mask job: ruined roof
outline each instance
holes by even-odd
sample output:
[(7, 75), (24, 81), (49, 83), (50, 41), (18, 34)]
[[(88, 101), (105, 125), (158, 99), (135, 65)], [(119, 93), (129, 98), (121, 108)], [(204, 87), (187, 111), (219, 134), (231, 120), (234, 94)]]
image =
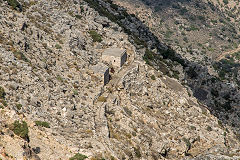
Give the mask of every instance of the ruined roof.
[(100, 73), (104, 74), (105, 73), (107, 69), (108, 69), (110, 68), (106, 65), (102, 63), (99, 63), (97, 64), (93, 66), (92, 65), (92, 70), (96, 73)]
[(120, 57), (127, 51), (125, 49), (115, 48), (109, 48), (105, 50), (102, 55), (107, 55), (116, 57)]

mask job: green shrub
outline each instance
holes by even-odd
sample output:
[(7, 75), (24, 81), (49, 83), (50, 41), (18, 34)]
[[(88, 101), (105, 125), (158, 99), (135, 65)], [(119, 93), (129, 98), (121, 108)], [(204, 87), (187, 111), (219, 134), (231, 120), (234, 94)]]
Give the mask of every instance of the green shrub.
[(229, 3), (228, 0), (223, 0), (223, 3), (226, 5)]
[(206, 19), (204, 16), (200, 15), (198, 15), (198, 19), (202, 21), (205, 21)]
[(89, 33), (93, 40), (93, 42), (101, 42), (102, 40), (101, 34), (100, 36), (96, 31), (92, 30), (90, 31), (89, 32)]
[(38, 127), (39, 126), (47, 128), (50, 128), (50, 126), (48, 122), (42, 121), (35, 121), (35, 123)]
[(76, 15), (74, 16), (78, 19), (81, 19), (83, 17), (80, 15)]
[(61, 82), (64, 82), (63, 78), (59, 75), (57, 75), (56, 79)]
[(4, 99), (6, 94), (3, 87), (0, 86), (0, 99)]
[(119, 6), (115, 4), (111, 3), (110, 6), (112, 8), (115, 10), (119, 10), (118, 9)]
[(191, 131), (192, 130), (196, 130), (196, 127), (194, 126), (190, 126)]
[(208, 131), (212, 131), (212, 128), (209, 126), (207, 126), (206, 130)]
[(146, 49), (145, 53), (143, 57), (143, 58), (147, 64), (150, 64), (150, 60), (151, 62), (154, 58), (154, 54), (153, 56), (154, 53), (148, 49)]
[(78, 95), (78, 90), (74, 89), (76, 90), (73, 90), (73, 94), (76, 95)]
[(188, 43), (188, 39), (189, 38), (185, 37), (182, 39), (187, 43)]
[(62, 49), (62, 47), (58, 44), (55, 45), (56, 49)]
[(226, 75), (226, 72), (224, 70), (220, 70), (220, 72), (218, 72), (218, 75), (221, 80), (224, 80)]
[(13, 7), (13, 9), (17, 10), (22, 11), (22, 7), (20, 3), (16, 0), (5, 0), (9, 3), (7, 4)]
[(200, 29), (196, 26), (194, 25), (191, 25), (189, 29), (191, 31), (195, 31)]
[(7, 103), (4, 99), (0, 99), (0, 103), (1, 103), (6, 107), (7, 107)]
[(22, 60), (26, 62), (29, 62), (25, 55), (21, 52), (20, 51), (17, 51), (13, 52), (13, 53), (15, 57), (16, 58), (20, 60)]
[(152, 80), (156, 80), (156, 78), (153, 74), (151, 77)]
[(15, 122), (14, 120), (14, 122), (10, 128), (14, 133), (24, 139), (28, 139), (28, 132), (29, 132), (27, 124), (25, 121), (22, 121), (20, 124), (20, 122), (16, 120)]
[(180, 57), (178, 57), (173, 49), (170, 48), (164, 51), (162, 51), (162, 55), (164, 59), (169, 59), (173, 61), (175, 61), (182, 65), (184, 67), (186, 67), (185, 61)]
[(170, 38), (174, 32), (170, 30), (168, 30), (167, 32), (166, 30), (165, 36), (166, 38)]
[(134, 150), (136, 157), (141, 158), (141, 154), (139, 146), (138, 148), (134, 147)]
[(179, 14), (182, 15), (186, 14), (188, 11), (186, 8), (182, 8), (179, 10)]
[(134, 36), (133, 39), (135, 44), (145, 46), (145, 42), (138, 37), (136, 36)]
[(20, 104), (16, 104), (16, 107), (19, 111), (22, 107), (22, 105)]
[(83, 160), (87, 158), (88, 158), (88, 157), (79, 153), (76, 154), (72, 157), (68, 160)]
[(111, 20), (113, 22), (118, 23), (116, 24), (121, 24), (119, 20), (120, 18), (121, 20), (120, 16), (117, 16), (112, 14), (106, 9), (100, 5), (98, 1), (92, 0), (85, 0), (83, 1), (87, 2), (90, 7), (95, 9), (101, 16), (104, 16)]

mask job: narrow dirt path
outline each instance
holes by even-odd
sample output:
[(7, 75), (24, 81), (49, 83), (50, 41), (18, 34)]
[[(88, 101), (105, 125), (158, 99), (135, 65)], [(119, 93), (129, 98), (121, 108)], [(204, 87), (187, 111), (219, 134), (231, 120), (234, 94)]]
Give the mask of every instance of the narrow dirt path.
[(225, 58), (226, 55), (230, 55), (235, 53), (239, 51), (240, 51), (240, 46), (239, 44), (238, 48), (235, 49), (230, 51), (224, 52), (217, 57), (216, 60), (216, 61), (220, 61), (221, 59)]

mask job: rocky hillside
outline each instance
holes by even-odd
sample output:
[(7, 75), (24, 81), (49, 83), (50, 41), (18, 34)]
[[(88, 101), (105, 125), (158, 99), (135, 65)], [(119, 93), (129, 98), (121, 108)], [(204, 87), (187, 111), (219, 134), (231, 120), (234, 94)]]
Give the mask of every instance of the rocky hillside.
[[(238, 122), (228, 117), (236, 117), (239, 113), (238, 107), (240, 104), (239, 89), (240, 85), (239, 72), (239, 18), (238, 9), (239, 5), (238, 1), (170, 1), (172, 2), (148, 0), (143, 1), (139, 0), (133, 1), (126, 0), (122, 1), (114, 0), (114, 3), (126, 8), (127, 12), (136, 15), (137, 19), (144, 23), (155, 36), (162, 42), (171, 46), (174, 50), (177, 57), (172, 54), (160, 54), (165, 58), (180, 62), (181, 66), (183, 66), (184, 76), (174, 76), (177, 74), (173, 74), (174, 77), (179, 79), (182, 83), (187, 85), (190, 87), (193, 94), (198, 100), (207, 105), (211, 112), (221, 119), (224, 119), (225, 123), (229, 124), (235, 128), (239, 133)], [(154, 61), (159, 60), (159, 57), (155, 57)], [(160, 66), (154, 62), (153, 66)], [(182, 73), (179, 69), (178, 72)]]
[[(215, 75), (222, 80), (227, 81), (239, 86), (239, 79), (237, 75), (239, 68), (238, 64), (239, 58), (239, 13), (238, 15), (239, 7), (239, 2), (234, 0), (230, 1), (226, 0), (222, 1), (207, 0), (209, 1), (170, 1), (172, 2), (149, 0), (133, 0), (135, 1), (126, 0), (122, 1), (114, 0), (115, 3), (121, 6), (126, 7), (128, 12), (134, 14), (163, 42), (169, 45), (179, 54), (185, 59), (191, 62), (201, 64), (199, 65), (207, 66), (210, 73)], [(228, 59), (223, 60), (226, 55)]]
[(207, 61), (213, 59), (226, 50), (231, 50), (238, 47), (239, 43), (239, 13), (238, 15), (239, 7), (239, 1), (229, 1), (199, 0), (195, 1), (191, 0), (190, 1), (180, 0), (169, 1), (157, 0), (122, 0), (124, 1), (113, 0), (118, 4), (126, 7), (129, 12), (135, 14), (140, 19), (164, 42), (177, 49), (186, 50), (189, 55), (184, 55), (184, 57), (194, 61), (199, 60), (199, 54)]
[[(140, 159), (144, 160), (171, 159), (240, 159), (239, 142), (240, 136), (234, 127), (208, 110), (209, 107), (201, 103), (198, 99), (194, 97), (190, 87), (180, 83), (184, 78), (189, 64), (166, 45), (148, 27), (145, 22), (110, 1), (80, 0), (61, 1), (53, 0), (49, 1), (43, 0), (33, 1), (23, 0), (0, 0), (0, 108), (1, 112), (0, 119), (0, 159), (30, 159), (41, 160), (64, 159), (76, 160), (87, 159)], [(99, 79), (91, 70), (92, 66), (102, 61), (100, 56), (105, 49), (116, 47), (127, 49), (128, 61), (121, 69), (109, 66), (112, 71), (110, 84), (103, 86)], [(234, 122), (236, 117), (229, 117), (229, 122)]]

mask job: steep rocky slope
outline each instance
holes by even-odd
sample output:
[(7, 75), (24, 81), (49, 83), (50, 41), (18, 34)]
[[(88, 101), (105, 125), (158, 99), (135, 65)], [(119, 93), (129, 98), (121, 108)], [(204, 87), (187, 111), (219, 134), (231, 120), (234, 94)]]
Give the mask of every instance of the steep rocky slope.
[(180, 0), (169, 1), (157, 0), (133, 0), (135, 1), (125, 0), (121, 1), (113, 0), (118, 4), (127, 8), (129, 12), (134, 14), (146, 24), (161, 40), (175, 48), (181, 47), (180, 49), (188, 51), (188, 55), (183, 56), (191, 60), (199, 60), (199, 53), (207, 61), (214, 59), (222, 52), (228, 50), (238, 47), (239, 43), (239, 28), (238, 24), (239, 20), (238, 7), (238, 1), (229, 1), (229, 4), (224, 4), (223, 1), (199, 0), (195, 1), (191, 0), (190, 1)]
[[(191, 90), (186, 86), (181, 85), (177, 80), (168, 76), (183, 78), (184, 74), (182, 63), (179, 59), (175, 58), (176, 61), (156, 55), (161, 60), (152, 62), (153, 53), (167, 55), (172, 53), (152, 32), (133, 15), (127, 14), (125, 10), (116, 6), (109, 1), (78, 1), (74, 0), (48, 1), (44, 0), (36, 1), (19, 1), (19, 5), (11, 7), (7, 1), (0, 0), (0, 91), (1, 115), (0, 134), (1, 159), (68, 159), (78, 153), (80, 157), (85, 155), (90, 159), (201, 159), (207, 158), (224, 159), (240, 159), (239, 136), (226, 122), (211, 114), (207, 108), (191, 95)], [(113, 78), (108, 85), (102, 86), (98, 79), (91, 71), (91, 66), (101, 61), (101, 54), (104, 49), (111, 47), (118, 47), (127, 49), (128, 61), (122, 69), (110, 74)], [(26, 121), (28, 128), (28, 135), (19, 133), (14, 126), (15, 121)], [(26, 125), (19, 131), (26, 132)]]
[[(238, 46), (239, 36), (239, 16), (237, 10), (239, 6), (238, 1), (159, 1), (150, 0), (140, 1), (142, 0), (130, 1), (127, 0), (123, 1), (114, 0), (113, 3), (127, 8), (127, 12), (131, 13), (136, 15), (137, 19), (143, 22), (159, 40), (168, 44), (173, 48), (178, 57), (173, 54), (167, 56), (161, 53), (165, 58), (169, 58), (174, 61), (177, 59), (183, 67), (184, 72), (184, 76), (176, 76), (183, 84), (187, 84), (191, 89), (195, 97), (200, 101), (208, 106), (212, 113), (235, 128), (236, 132), (240, 132), (238, 126), (239, 122), (229, 117), (236, 117), (239, 113), (238, 105), (240, 105), (239, 88), (240, 81), (239, 76), (239, 50)], [(222, 47), (226, 45), (235, 45), (235, 47)], [(204, 40), (206, 45), (198, 42)], [(185, 61), (184, 65), (181, 60)], [(160, 65), (154, 64), (155, 67)], [(184, 31), (184, 35), (180, 33)], [(175, 43), (176, 40), (180, 42)], [(155, 60), (160, 58), (156, 57)]]

